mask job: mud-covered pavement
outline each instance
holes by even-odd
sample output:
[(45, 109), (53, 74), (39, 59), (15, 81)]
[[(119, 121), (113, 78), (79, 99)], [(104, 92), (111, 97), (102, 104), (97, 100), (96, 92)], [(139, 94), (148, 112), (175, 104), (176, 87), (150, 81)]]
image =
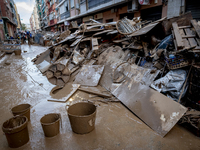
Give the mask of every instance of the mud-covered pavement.
[[(27, 144), (17, 149), (20, 149), (66, 149), (140, 149), (167, 149), (182, 149), (180, 150), (189, 149), (200, 149), (200, 139), (185, 129), (177, 125), (163, 138), (157, 134), (120, 103), (113, 102), (113, 103), (106, 104), (98, 102), (97, 114), (95, 130), (88, 134), (83, 135), (79, 135), (72, 132), (65, 107), (67, 103), (50, 102), (46, 100), (51, 98), (50, 94), (51, 89), (56, 86), (49, 83), (46, 77), (42, 75), (35, 65), (31, 61), (34, 57), (47, 49), (47, 47), (22, 45), (22, 56), (17, 56), (13, 54), (7, 55), (0, 59), (0, 91), (1, 93), (0, 98), (1, 102), (0, 111), (0, 125), (2, 126), (3, 122), (12, 117), (11, 108), (22, 103), (28, 103), (32, 105), (31, 112), (31, 120), (28, 125), (30, 140)], [(62, 124), (61, 133), (52, 138), (45, 138), (43, 132), (40, 122), (40, 118), (46, 113), (61, 113), (62, 119)], [(0, 130), (0, 150), (9, 149), (5, 136), (2, 130)], [(83, 92), (77, 91), (72, 98), (74, 100), (88, 99), (90, 95)]]

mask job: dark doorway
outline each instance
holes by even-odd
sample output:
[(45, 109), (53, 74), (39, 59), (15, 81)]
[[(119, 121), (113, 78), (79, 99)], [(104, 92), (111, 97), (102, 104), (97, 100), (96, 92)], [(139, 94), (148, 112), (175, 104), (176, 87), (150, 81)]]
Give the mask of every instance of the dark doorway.
[(143, 21), (146, 20), (151, 21), (149, 20), (154, 21), (155, 21), (159, 19), (161, 19), (162, 15), (162, 6), (158, 6), (156, 7), (150, 8), (142, 10), (141, 11), (141, 17)]
[(187, 0), (186, 3), (186, 10), (184, 11), (189, 12), (190, 11), (192, 15), (193, 19), (197, 19), (195, 20), (200, 21), (200, 1), (198, 0)]

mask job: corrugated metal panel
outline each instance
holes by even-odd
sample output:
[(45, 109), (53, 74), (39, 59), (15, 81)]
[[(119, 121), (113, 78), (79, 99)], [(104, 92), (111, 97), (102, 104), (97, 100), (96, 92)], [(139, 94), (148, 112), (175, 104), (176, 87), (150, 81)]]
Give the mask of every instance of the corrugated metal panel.
[(187, 12), (191, 11), (192, 15), (193, 18), (200, 21), (200, 6), (199, 2), (200, 2), (199, 0), (187, 0), (186, 3), (186, 12)]

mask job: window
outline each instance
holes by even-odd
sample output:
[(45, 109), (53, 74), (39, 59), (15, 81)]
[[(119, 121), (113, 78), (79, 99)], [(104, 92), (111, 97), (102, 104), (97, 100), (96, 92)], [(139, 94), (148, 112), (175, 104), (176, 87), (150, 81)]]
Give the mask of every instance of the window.
[(54, 14), (52, 12), (49, 16), (49, 20), (52, 20), (54, 16)]
[(65, 5), (63, 5), (65, 4), (61, 5), (60, 10), (60, 14), (63, 14), (65, 11)]
[(71, 2), (71, 8), (74, 8), (74, 0), (69, 1)]

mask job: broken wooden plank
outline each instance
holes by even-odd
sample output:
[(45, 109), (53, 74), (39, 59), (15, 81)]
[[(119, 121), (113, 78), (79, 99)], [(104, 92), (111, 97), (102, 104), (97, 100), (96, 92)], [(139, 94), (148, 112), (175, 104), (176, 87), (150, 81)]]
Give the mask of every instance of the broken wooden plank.
[(191, 23), (193, 27), (194, 27), (199, 38), (200, 38), (200, 27), (197, 23), (196, 20), (191, 20)]
[(197, 42), (200, 47), (200, 39), (199, 38), (195, 38), (195, 39)]
[[(184, 46), (186, 47), (190, 47), (189, 43), (187, 39), (183, 39)], [(184, 30), (183, 29), (179, 29), (179, 31), (182, 37), (186, 36), (185, 35)]]
[(191, 28), (191, 26), (179, 26), (178, 28), (180, 29), (187, 28)]
[(173, 30), (172, 31), (173, 38), (175, 49), (178, 50), (177, 48), (177, 44)]
[[(188, 42), (189, 41), (191, 47), (196, 46), (197, 46), (197, 43), (194, 38), (188, 38)], [(186, 35), (192, 35), (192, 32), (190, 28), (186, 28), (185, 30), (184, 28)]]
[(182, 38), (195, 38), (197, 36), (195, 35), (185, 35), (187, 36), (182, 36)]
[(178, 26), (188, 26), (192, 23), (190, 21), (193, 19), (192, 16), (191, 12), (187, 12), (182, 15), (175, 17), (169, 19), (163, 20), (162, 24), (164, 28), (165, 34), (167, 35), (171, 34), (172, 23), (175, 22), (177, 22)]
[(175, 22), (173, 22), (172, 25), (174, 34), (177, 44), (177, 49), (182, 49), (184, 47), (183, 40), (180, 34), (177, 23)]

